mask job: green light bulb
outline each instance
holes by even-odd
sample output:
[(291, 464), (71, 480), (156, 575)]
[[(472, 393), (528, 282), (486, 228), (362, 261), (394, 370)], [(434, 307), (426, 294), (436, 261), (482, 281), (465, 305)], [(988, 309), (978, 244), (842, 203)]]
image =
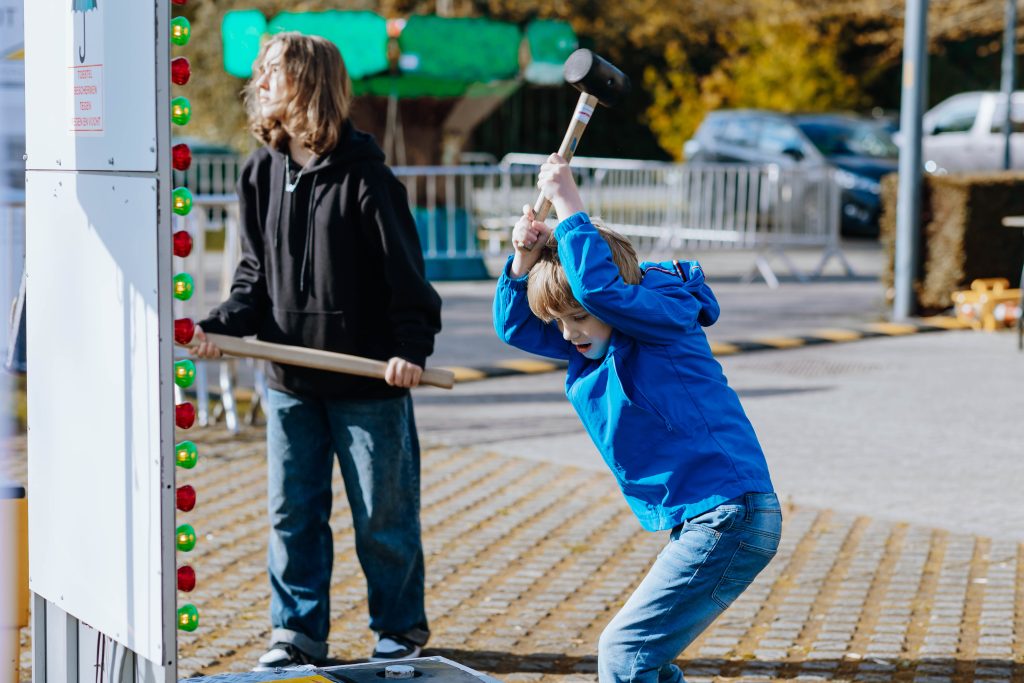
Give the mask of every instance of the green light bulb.
[(183, 524), (178, 526), (175, 533), (176, 537), (176, 545), (178, 550), (184, 552), (189, 552), (196, 546), (196, 534), (192, 526), (188, 524)]
[(176, 214), (184, 216), (188, 214), (192, 209), (193, 199), (191, 192), (185, 187), (177, 187), (172, 192), (172, 209)]
[(179, 126), (183, 126), (187, 124), (191, 117), (191, 104), (187, 98), (178, 96), (172, 99), (171, 104), (171, 116), (173, 123)]
[(194, 279), (187, 273), (179, 273), (173, 277), (173, 295), (177, 300), (185, 301), (191, 298), (194, 290)]
[(189, 631), (194, 631), (198, 627), (199, 621), (199, 613), (195, 606), (191, 604), (185, 604), (177, 610), (177, 625), (180, 630)]
[(176, 361), (174, 365), (174, 381), (180, 388), (188, 388), (194, 381), (196, 369), (194, 364), (191, 360), (185, 359), (184, 360)]
[(176, 444), (175, 450), (176, 456), (176, 465), (185, 469), (193, 469), (197, 463), (198, 455), (196, 445), (191, 441), (187, 440)]
[(178, 46), (184, 46), (188, 44), (191, 32), (190, 23), (186, 18), (178, 16), (172, 19), (171, 24), (171, 42)]

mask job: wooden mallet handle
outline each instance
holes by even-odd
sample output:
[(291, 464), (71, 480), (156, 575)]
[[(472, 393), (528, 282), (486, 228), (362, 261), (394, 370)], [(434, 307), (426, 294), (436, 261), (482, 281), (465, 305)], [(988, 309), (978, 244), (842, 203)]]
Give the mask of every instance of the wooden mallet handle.
[[(572, 159), (581, 137), (590, 120), (595, 108), (599, 102), (598, 98), (585, 92), (581, 92), (573, 116), (557, 153), (568, 161)], [(540, 221), (545, 220), (551, 208), (551, 203), (541, 193), (534, 205), (535, 220)]]
[[(384, 379), (387, 362), (352, 355), (217, 334), (206, 333), (207, 340), (215, 345), (224, 353), (234, 356), (256, 358), (292, 365), (380, 379)], [(420, 383), (447, 389), (451, 389), (454, 384), (454, 373), (448, 370), (433, 368), (425, 368), (420, 379)], [(188, 346), (196, 346), (198, 341), (194, 340)]]

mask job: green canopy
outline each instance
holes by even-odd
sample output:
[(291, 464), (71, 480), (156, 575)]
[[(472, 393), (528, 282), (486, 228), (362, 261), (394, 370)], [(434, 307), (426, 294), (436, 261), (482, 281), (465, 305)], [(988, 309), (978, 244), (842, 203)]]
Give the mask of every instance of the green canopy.
[(353, 94), (360, 95), (395, 96), (399, 98), (432, 97), (440, 98), (451, 97), (478, 98), (497, 96), (506, 97), (514, 92), (521, 85), (520, 81), (514, 79), (481, 83), (471, 83), (415, 76), (394, 76), (382, 75), (353, 82)]
[(263, 34), (273, 34), (285, 31), (297, 31), (305, 34), (323, 36), (338, 46), (352, 79), (356, 80), (388, 70), (386, 20), (372, 12), (331, 10), (322, 12), (281, 13), (268, 23), (259, 10), (239, 10), (226, 12), (222, 25), (225, 70), (236, 77), (247, 78), (252, 75), (252, 63), (257, 56)]
[(393, 96), (401, 98), (430, 97), (445, 98), (463, 96), (469, 84), (461, 81), (439, 79), (414, 75), (395, 76), (381, 75), (353, 82), (353, 95), (362, 95)]
[(330, 10), (321, 12), (281, 13), (270, 22), (268, 27), (270, 34), (293, 30), (308, 35), (319, 35), (332, 41), (340, 50), (351, 79), (355, 80), (388, 70), (386, 19), (372, 12)]
[(563, 83), (563, 66), (566, 59), (578, 46), (578, 40), (571, 26), (566, 22), (550, 20), (534, 20), (527, 26), (526, 35), (532, 59), (525, 69), (524, 77), (529, 82), (540, 85), (559, 85)]
[(513, 24), (478, 18), (451, 18), (428, 15), (414, 15), (409, 18), (399, 38), (400, 51), (399, 66), (403, 74), (469, 83), (509, 79), (519, 74), (519, 46), (522, 38), (517, 27)]
[(252, 74), (252, 64), (258, 54), (262, 37), (267, 32), (267, 20), (260, 10), (240, 10), (227, 12), (223, 17), (221, 30), (224, 53), (224, 69), (233, 76), (247, 79)]
[[(513, 91), (520, 76), (520, 47), (523, 37), (516, 25), (480, 18), (451, 18), (417, 14), (408, 18), (398, 39), (400, 74), (389, 74), (387, 24), (384, 18), (372, 12), (360, 11), (284, 12), (268, 22), (259, 10), (236, 10), (225, 13), (222, 25), (225, 70), (233, 76), (248, 79), (264, 35), (292, 31), (326, 37), (338, 46), (347, 65), (355, 93), (402, 97), (471, 97), (492, 96), (495, 91)], [(536, 19), (527, 26), (526, 35), (532, 60), (523, 74), (528, 82), (546, 85), (562, 84), (562, 66), (566, 58), (577, 46), (576, 36), (567, 22)]]

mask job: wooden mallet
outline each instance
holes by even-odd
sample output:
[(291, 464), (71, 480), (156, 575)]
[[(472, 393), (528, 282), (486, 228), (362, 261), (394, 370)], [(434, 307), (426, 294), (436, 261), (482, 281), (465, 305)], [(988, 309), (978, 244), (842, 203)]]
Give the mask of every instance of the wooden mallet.
[[(631, 81), (623, 72), (607, 61), (588, 49), (578, 49), (569, 56), (564, 65), (563, 70), (564, 80), (581, 92), (570, 123), (557, 153), (568, 161), (572, 159), (581, 137), (598, 103), (607, 107), (614, 106), (631, 91)], [(541, 193), (534, 205), (535, 220), (544, 221), (552, 205)]]
[[(206, 333), (207, 340), (217, 346), (223, 353), (233, 356), (247, 357), (268, 360), (279, 363), (380, 379), (384, 379), (387, 362), (346, 354), (211, 333)], [(425, 368), (420, 379), (420, 385), (430, 385), (442, 388), (451, 389), (454, 383), (454, 373), (448, 370), (435, 368)], [(194, 340), (186, 346), (194, 346), (198, 343)]]

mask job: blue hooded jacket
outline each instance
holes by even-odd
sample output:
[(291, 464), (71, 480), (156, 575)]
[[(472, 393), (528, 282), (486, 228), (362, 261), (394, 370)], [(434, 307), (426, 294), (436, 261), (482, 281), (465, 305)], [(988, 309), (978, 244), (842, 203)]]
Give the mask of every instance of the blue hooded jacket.
[(750, 422), (711, 351), (702, 327), (715, 323), (720, 309), (697, 261), (640, 264), (644, 277), (638, 285), (625, 284), (612, 258), (611, 251), (586, 214), (578, 212), (560, 223), (556, 231), (559, 257), (576, 300), (589, 313), (613, 328), (607, 353), (602, 359), (589, 360), (564, 339), (555, 322), (546, 323), (532, 314), (527, 301), (527, 277), (513, 279), (509, 275), (510, 258), (497, 285), (492, 317), (497, 335), (507, 343), (530, 353), (568, 360), (565, 392), (643, 527), (650, 531), (668, 529), (746, 492), (773, 492), (766, 461)]

